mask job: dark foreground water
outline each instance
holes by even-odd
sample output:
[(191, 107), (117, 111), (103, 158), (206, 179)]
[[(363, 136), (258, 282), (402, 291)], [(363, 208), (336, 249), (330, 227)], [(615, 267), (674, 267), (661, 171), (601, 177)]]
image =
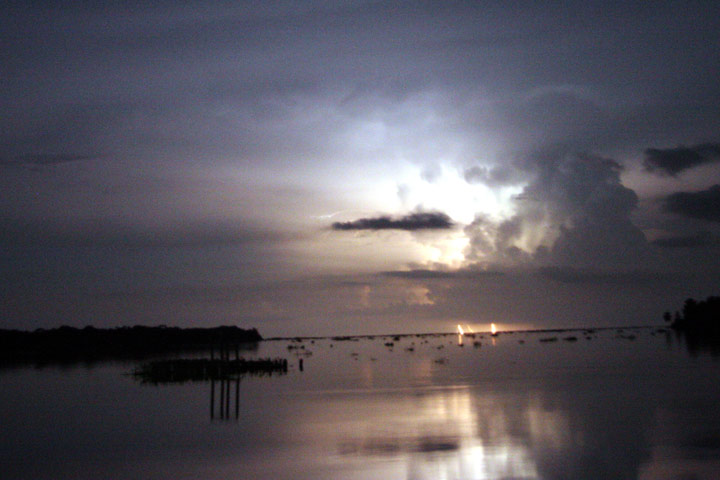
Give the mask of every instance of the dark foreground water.
[(144, 384), (125, 374), (133, 369), (133, 363), (108, 363), (90, 366), (0, 369), (0, 478), (9, 479), (587, 479), (720, 479), (720, 361), (703, 351), (692, 355), (673, 335), (646, 329), (618, 331), (502, 334), (496, 338), (464, 338), (460, 348), (457, 336), (378, 338), (341, 341), (331, 339), (263, 342), (258, 350), (245, 355), (256, 357), (286, 357), (291, 365), (288, 374), (268, 377), (245, 377), (238, 382), (202, 382), (153, 386)]

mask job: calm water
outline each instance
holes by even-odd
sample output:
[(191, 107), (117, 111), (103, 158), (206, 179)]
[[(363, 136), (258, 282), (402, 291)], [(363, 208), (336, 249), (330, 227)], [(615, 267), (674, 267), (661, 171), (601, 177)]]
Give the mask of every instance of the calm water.
[(0, 369), (0, 478), (9, 479), (415, 479), (718, 479), (720, 470), (720, 362), (707, 353), (692, 355), (673, 337), (650, 330), (600, 331), (587, 337), (581, 332), (554, 334), (530, 333), (501, 334), (498, 338), (465, 339), (461, 348), (457, 336), (403, 337), (388, 348), (388, 336), (355, 341), (319, 340), (265, 342), (250, 356), (288, 358), (291, 368), (285, 376), (247, 377), (227, 385), (205, 383), (147, 386), (126, 375), (135, 365), (128, 363), (109, 363), (93, 366)]

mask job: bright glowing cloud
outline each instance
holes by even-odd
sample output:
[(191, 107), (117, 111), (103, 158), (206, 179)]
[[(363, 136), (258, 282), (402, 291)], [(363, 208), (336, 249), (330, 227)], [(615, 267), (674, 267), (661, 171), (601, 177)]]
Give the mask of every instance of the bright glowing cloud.
[(478, 213), (487, 214), (499, 220), (512, 214), (513, 208), (510, 199), (522, 190), (522, 186), (505, 186), (501, 188), (492, 188), (486, 185), (468, 183), (461, 171), (456, 168), (440, 164), (437, 168), (437, 172), (431, 179), (423, 178), (423, 169), (416, 165), (408, 165), (397, 183), (402, 187), (401, 203), (403, 207), (408, 208), (419, 206), (427, 210), (433, 209), (445, 212), (453, 219), (460, 223), (470, 224)]

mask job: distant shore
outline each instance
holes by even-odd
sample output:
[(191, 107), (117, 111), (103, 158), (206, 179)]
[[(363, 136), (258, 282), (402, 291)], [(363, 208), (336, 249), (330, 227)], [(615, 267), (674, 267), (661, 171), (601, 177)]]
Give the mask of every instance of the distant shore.
[[(280, 336), (265, 338), (262, 340), (269, 341), (316, 340), (321, 340), (326, 339), (338, 341), (345, 341), (355, 339), (369, 339), (399, 337), (428, 337), (450, 335), (457, 335), (458, 333), (454, 331), (445, 331), (443, 332), (408, 333), (363, 334), (335, 336), (326, 335), (322, 336), (294, 336), (280, 337)], [(499, 330), (498, 334), (510, 335), (514, 334), (537, 333), (555, 333), (559, 334), (571, 332), (588, 332), (618, 330), (627, 330), (657, 328), (665, 328), (667, 325), (657, 324), (622, 326), (584, 327), (572, 327), (529, 329)], [(479, 337), (485, 335), (491, 335), (491, 331), (477, 331), (464, 334), (470, 336), (474, 335)]]
[(245, 329), (233, 326), (222, 326), (211, 328), (186, 328), (159, 326), (143, 326), (121, 327), (106, 329), (92, 327), (78, 328), (64, 326), (54, 329), (40, 329), (28, 331), (0, 329), (0, 364), (5, 365), (32, 363), (56, 363), (128, 358), (130, 359), (174, 352), (206, 350), (225, 348), (255, 349), (262, 337), (255, 328)]
[[(454, 332), (376, 334), (332, 336), (296, 336), (263, 338), (255, 328), (245, 329), (234, 326), (222, 326), (211, 328), (187, 328), (160, 326), (128, 326), (105, 329), (92, 327), (79, 328), (64, 326), (53, 329), (39, 329), (31, 331), (0, 329), (0, 366), (66, 364), (115, 360), (137, 360), (177, 353), (210, 351), (211, 357), (214, 350), (219, 356), (223, 351), (256, 351), (261, 341), (282, 341), (299, 342), (317, 340), (329, 340), (338, 342), (371, 339), (427, 338), (437, 336), (458, 335)], [(613, 330), (620, 332), (641, 329), (654, 329), (665, 330), (663, 325), (636, 325), (634, 326), (551, 328), (541, 329), (501, 330), (497, 334), (502, 336), (518, 334), (562, 334), (575, 333), (587, 336), (597, 332)], [(469, 338), (481, 339), (492, 334), (484, 331), (464, 334)]]

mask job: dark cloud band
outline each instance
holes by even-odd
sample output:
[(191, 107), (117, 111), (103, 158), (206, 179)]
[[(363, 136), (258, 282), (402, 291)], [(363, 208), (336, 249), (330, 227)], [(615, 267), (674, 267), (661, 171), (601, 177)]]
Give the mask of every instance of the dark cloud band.
[(720, 162), (720, 143), (707, 143), (688, 147), (682, 146), (670, 149), (661, 149), (649, 148), (645, 150), (644, 166), (647, 171), (652, 172), (658, 172), (666, 175), (675, 176), (685, 170), (693, 168), (700, 165), (717, 162)]
[(395, 219), (389, 216), (384, 216), (368, 218), (362, 218), (354, 221), (346, 222), (336, 222), (332, 224), (332, 230), (402, 230), (411, 231), (435, 229), (451, 229), (454, 225), (452, 220), (447, 214), (440, 212), (430, 212), (426, 213), (415, 213)]
[(677, 236), (658, 239), (652, 242), (654, 245), (664, 248), (692, 248), (715, 247), (720, 247), (720, 238), (708, 231), (704, 231), (693, 235), (683, 236)]
[(664, 209), (669, 212), (692, 218), (720, 222), (720, 185), (716, 184), (706, 190), (695, 192), (679, 192), (672, 194), (665, 198)]

